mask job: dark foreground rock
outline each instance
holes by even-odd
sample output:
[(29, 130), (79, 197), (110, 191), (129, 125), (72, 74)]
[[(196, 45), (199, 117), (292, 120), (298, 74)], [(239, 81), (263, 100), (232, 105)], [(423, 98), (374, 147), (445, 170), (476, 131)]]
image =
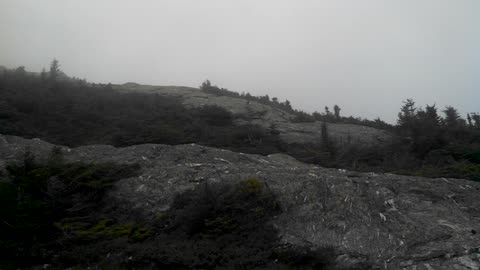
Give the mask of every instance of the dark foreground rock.
[[(388, 174), (360, 173), (318, 167), (301, 163), (286, 155), (275, 154), (268, 157), (238, 153), (196, 145), (181, 145), (175, 146), (147, 144), (122, 148), (100, 145), (73, 148), (61, 147), (67, 161), (100, 162), (112, 162), (127, 164), (137, 163), (141, 165), (141, 176), (123, 179), (116, 183), (109, 195), (113, 202), (126, 212), (140, 212), (147, 218), (153, 218), (157, 212), (168, 210), (175, 195), (193, 188), (203, 182), (234, 182), (251, 177), (259, 178), (277, 195), (283, 212), (274, 218), (274, 226), (279, 230), (283, 243), (302, 247), (314, 247), (335, 246), (340, 253), (336, 259), (338, 263), (347, 266), (366, 260), (372, 261), (377, 269), (460, 269), (471, 270), (480, 268), (480, 183), (458, 179), (432, 179)], [(30, 149), (39, 159), (46, 159), (54, 145), (36, 139), (28, 140), (17, 137), (0, 135), (0, 170), (4, 170), (7, 163), (20, 159), (26, 149)]]

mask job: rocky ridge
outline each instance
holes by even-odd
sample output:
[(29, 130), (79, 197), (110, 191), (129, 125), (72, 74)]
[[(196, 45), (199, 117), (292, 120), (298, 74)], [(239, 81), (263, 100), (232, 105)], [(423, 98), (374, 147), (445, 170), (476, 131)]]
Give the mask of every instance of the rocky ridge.
[[(285, 142), (289, 144), (302, 144), (316, 142), (320, 142), (321, 126), (321, 122), (309, 123), (292, 123), (293, 115), (283, 110), (253, 101), (248, 101), (244, 99), (240, 98), (225, 96), (218, 96), (200, 91), (198, 88), (170, 86), (157, 86), (141, 85), (133, 83), (129, 83), (115, 86), (114, 89), (122, 91), (134, 91), (148, 93), (155, 93), (160, 95), (173, 96), (181, 98), (183, 104), (187, 107), (201, 107), (207, 105), (216, 105), (224, 108), (236, 115), (244, 115), (244, 119), (237, 120), (238, 125), (246, 123), (256, 124), (268, 129), (275, 128), (279, 133), (280, 138)], [(349, 124), (345, 124), (327, 123), (327, 127), (330, 137), (339, 143), (354, 142), (364, 145), (369, 145), (388, 142), (391, 137), (388, 132), (369, 127)]]
[[(203, 182), (236, 181), (250, 177), (261, 179), (278, 197), (283, 211), (273, 221), (281, 235), (282, 241), (295, 245), (312, 247), (333, 246), (342, 252), (337, 259), (341, 265), (352, 266), (358, 261), (371, 260), (378, 269), (405, 269), (412, 270), (451, 269), (472, 270), (480, 268), (480, 183), (459, 179), (434, 179), (388, 174), (363, 173), (324, 168), (302, 163), (288, 156), (280, 154), (265, 156), (252, 155), (195, 145), (180, 145), (174, 146), (147, 144), (123, 148), (101, 145), (84, 146), (76, 148), (60, 147), (67, 161), (100, 162), (112, 162), (127, 164), (138, 163), (141, 167), (141, 174), (137, 177), (123, 179), (116, 183), (109, 195), (113, 202), (126, 211), (139, 211), (146, 217), (152, 217), (155, 213), (168, 209), (175, 194), (190, 189)], [(10, 162), (20, 159), (26, 149), (30, 149), (39, 159), (45, 159), (55, 146), (37, 139), (29, 140), (18, 137), (0, 135), (0, 172)]]

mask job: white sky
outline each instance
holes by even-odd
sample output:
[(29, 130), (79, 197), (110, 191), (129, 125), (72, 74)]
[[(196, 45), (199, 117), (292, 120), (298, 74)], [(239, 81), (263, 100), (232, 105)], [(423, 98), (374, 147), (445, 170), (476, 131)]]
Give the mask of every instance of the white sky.
[(293, 0), (289, 1), (277, 0), (174, 0), (168, 1), (74, 0), (0, 0), (0, 64), (9, 67), (24, 65), (28, 70), (39, 71), (55, 57), (60, 61), (61, 69), (71, 76), (81, 77), (93, 82), (114, 83), (136, 82), (144, 84), (198, 86), (207, 78), (215, 84), (237, 92), (245, 91), (257, 95), (277, 96), (280, 100), (289, 99), (295, 107), (309, 112), (322, 111), (324, 106), (340, 105), (343, 114), (372, 118), (379, 117), (393, 123), (404, 99), (412, 98), (420, 105), (435, 103), (439, 106), (452, 105), (464, 113), (480, 110), (480, 0)]

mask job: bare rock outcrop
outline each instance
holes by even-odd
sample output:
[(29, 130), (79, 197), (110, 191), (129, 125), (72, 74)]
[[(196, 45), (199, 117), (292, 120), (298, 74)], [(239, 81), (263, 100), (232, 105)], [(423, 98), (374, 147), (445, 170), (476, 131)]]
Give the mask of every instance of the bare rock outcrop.
[[(109, 195), (113, 201), (126, 211), (139, 210), (147, 217), (169, 208), (175, 194), (190, 189), (205, 181), (237, 181), (250, 177), (261, 179), (278, 197), (283, 211), (273, 221), (285, 243), (301, 246), (334, 246), (344, 254), (338, 256), (337, 261), (346, 265), (352, 265), (357, 260), (367, 259), (373, 261), (377, 269), (403, 269), (415, 270), (445, 269), (472, 270), (480, 268), (480, 183), (459, 179), (435, 179), (387, 174), (363, 173), (324, 168), (302, 163), (286, 155), (278, 154), (267, 156), (250, 155), (196, 145), (181, 145), (175, 146), (147, 144), (123, 148), (101, 145), (86, 146), (75, 148), (62, 147), (62, 152), (68, 161), (101, 162), (111, 161), (125, 164), (138, 163), (141, 167), (141, 176), (119, 180)], [(17, 137), (0, 135), (0, 171), (8, 163), (19, 159), (27, 147), (40, 159), (47, 157), (53, 146), (38, 139), (28, 140)]]
[[(236, 115), (244, 115), (243, 119), (236, 121), (240, 124), (247, 123), (256, 124), (268, 129), (275, 128), (279, 133), (280, 138), (285, 142), (289, 144), (300, 144), (317, 142), (320, 140), (321, 128), (321, 122), (307, 123), (292, 123), (293, 115), (283, 110), (253, 101), (248, 101), (241, 98), (226, 96), (219, 96), (203, 92), (196, 88), (171, 86), (152, 86), (129, 83), (127, 84), (114, 87), (121, 91), (135, 91), (147, 93), (155, 93), (160, 95), (173, 96), (181, 98), (183, 104), (188, 107), (201, 107), (207, 105), (216, 105), (222, 107)], [(363, 145), (377, 145), (380, 143), (388, 143), (392, 135), (385, 131), (360, 125), (346, 124), (328, 123), (328, 129), (329, 137), (339, 143), (357, 143)]]

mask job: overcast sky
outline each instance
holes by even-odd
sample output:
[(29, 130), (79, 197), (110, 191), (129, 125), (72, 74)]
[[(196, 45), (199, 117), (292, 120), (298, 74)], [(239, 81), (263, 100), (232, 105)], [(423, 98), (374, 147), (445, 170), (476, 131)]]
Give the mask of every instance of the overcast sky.
[(22, 65), (28, 70), (39, 71), (55, 57), (60, 61), (61, 69), (69, 75), (104, 83), (122, 83), (133, 81), (141, 84), (198, 86), (207, 78), (217, 85), (239, 92), (243, 91), (258, 95), (268, 95), (290, 100), (295, 107), (311, 112), (336, 104), (340, 105), (343, 114), (371, 118), (379, 117), (393, 123), (404, 99), (412, 98), (420, 105), (435, 103), (439, 106), (452, 105), (464, 113), (480, 110), (480, 1), (476, 0), (294, 0), (290, 1), (274, 0), (201, 0), (143, 1), (97, 0), (93, 1), (53, 0), (44, 1), (0, 0), (0, 64), (10, 68)]

